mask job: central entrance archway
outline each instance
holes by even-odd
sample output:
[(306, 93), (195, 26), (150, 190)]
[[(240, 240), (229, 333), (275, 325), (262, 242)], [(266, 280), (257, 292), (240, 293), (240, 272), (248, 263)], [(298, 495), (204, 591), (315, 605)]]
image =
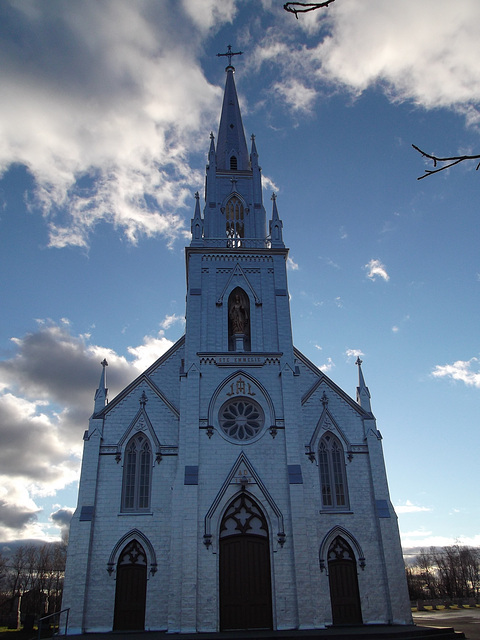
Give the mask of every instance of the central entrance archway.
[(265, 517), (255, 502), (246, 493), (242, 493), (234, 499), (225, 512), (220, 529), (220, 570), (219, 581), (220, 603), (220, 630), (251, 629), (272, 629), (272, 603), (270, 557), (268, 527)]

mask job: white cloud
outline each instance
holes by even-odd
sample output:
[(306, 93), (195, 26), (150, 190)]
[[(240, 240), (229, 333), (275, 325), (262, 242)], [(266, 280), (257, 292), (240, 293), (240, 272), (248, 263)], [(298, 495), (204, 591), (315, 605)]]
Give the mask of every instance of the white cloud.
[(319, 367), (319, 368), (322, 372), (326, 373), (332, 370), (335, 366), (334, 362), (333, 361), (331, 357), (327, 358), (327, 362)]
[(373, 281), (375, 281), (377, 276), (380, 277), (386, 281), (389, 281), (390, 277), (387, 272), (385, 265), (382, 264), (380, 260), (376, 259), (371, 259), (364, 267), (368, 272), (367, 277)]
[[(480, 5), (477, 0), (462, 0), (461, 10), (449, 0), (404, 0), (400, 2), (343, 0), (329, 8), (302, 15), (297, 22), (290, 14), (266, 33), (257, 46), (256, 55), (256, 66), (276, 64), (281, 65), (285, 89), (283, 97), (293, 110), (312, 108), (315, 96), (326, 93), (325, 82), (333, 91), (345, 90), (355, 96), (372, 87), (382, 90), (392, 102), (409, 100), (418, 105), (430, 109), (441, 107), (453, 108), (465, 117), (467, 125), (478, 126), (479, 116), (480, 70), (476, 62), (480, 54), (477, 26), (480, 20)], [(298, 28), (303, 29), (310, 38), (298, 38)], [(319, 42), (310, 46), (297, 43), (312, 41), (317, 36)], [(299, 97), (292, 94), (291, 87), (299, 87)]]
[(193, 185), (202, 183), (202, 176), (190, 167), (189, 154), (206, 148), (204, 134), (212, 120), (216, 119), (222, 90), (207, 81), (194, 55), (203, 29), (231, 20), (234, 2), (226, 2), (218, 9), (213, 2), (202, 1), (202, 12), (194, 12), (196, 29), (177, 3), (168, 5), (152, 1), (108, 0), (100, 5), (86, 2), (37, 4), (34, 12), (28, 3), (1, 3), (0, 18), (4, 27), (0, 50), (3, 62), (1, 71), (2, 99), (0, 106), (0, 173), (13, 163), (23, 163), (35, 179), (35, 193), (29, 197), (32, 208), (41, 208), (48, 222), (50, 245), (60, 247), (68, 245), (87, 246), (89, 235), (100, 220), (109, 222), (121, 230), (132, 243), (142, 236), (161, 234), (170, 242), (185, 231), (181, 212), (190, 202)]
[(437, 365), (433, 371), (431, 376), (438, 378), (448, 378), (460, 381), (464, 383), (468, 386), (472, 386), (480, 388), (480, 381), (479, 358), (474, 357), (467, 361), (458, 360), (452, 364), (442, 365)]
[(353, 357), (357, 358), (364, 355), (364, 354), (361, 350), (357, 349), (347, 349), (345, 352), (347, 358), (353, 358)]
[(392, 328), (392, 332), (395, 333), (397, 333), (399, 331), (399, 327), (395, 325)]
[(403, 505), (399, 505), (395, 506), (395, 510), (397, 514), (415, 513), (422, 512), (427, 512), (432, 510), (431, 508), (414, 505), (409, 499)]
[(143, 344), (137, 347), (128, 347), (128, 352), (135, 358), (133, 364), (138, 371), (138, 372), (142, 372), (155, 362), (160, 356), (173, 346), (174, 342), (168, 339), (163, 335), (163, 331), (159, 331), (158, 336), (159, 337), (145, 336)]
[(428, 530), (421, 529), (417, 530), (404, 532), (400, 531), (401, 542), (404, 549), (418, 547), (422, 548), (451, 546), (457, 544), (468, 546), (476, 547), (480, 546), (480, 535), (468, 536), (458, 536), (454, 537), (438, 535)]
[(185, 317), (178, 315), (174, 313), (170, 315), (167, 314), (164, 319), (160, 324), (160, 326), (163, 330), (167, 330), (172, 326), (178, 323), (178, 324), (185, 325)]
[(292, 271), (297, 270), (299, 269), (299, 265), (290, 257), (288, 257), (287, 260), (287, 269)]

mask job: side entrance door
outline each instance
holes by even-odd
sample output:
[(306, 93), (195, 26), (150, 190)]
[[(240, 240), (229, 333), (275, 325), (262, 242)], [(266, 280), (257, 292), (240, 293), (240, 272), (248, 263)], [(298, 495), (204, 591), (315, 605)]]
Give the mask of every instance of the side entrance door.
[(135, 540), (126, 546), (120, 557), (117, 565), (114, 621), (113, 630), (144, 630), (145, 618), (147, 576), (147, 566), (145, 552), (139, 543)]
[(338, 536), (329, 547), (328, 558), (329, 583), (333, 621), (334, 625), (362, 625), (362, 618), (358, 584), (356, 559), (351, 548), (344, 539)]
[(264, 516), (257, 505), (243, 492), (231, 504), (226, 511), (222, 522), (220, 534), (220, 630), (251, 629), (272, 629), (272, 601), (270, 555), (267, 524)]

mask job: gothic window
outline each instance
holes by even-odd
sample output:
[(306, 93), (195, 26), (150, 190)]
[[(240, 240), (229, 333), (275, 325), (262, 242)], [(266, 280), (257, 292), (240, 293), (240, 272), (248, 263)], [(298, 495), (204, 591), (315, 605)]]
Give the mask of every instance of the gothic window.
[(232, 196), (226, 205), (226, 234), (228, 238), (234, 239), (243, 238), (244, 236), (244, 208), (242, 203), (237, 196)]
[(123, 484), (123, 488), (122, 511), (145, 511), (149, 509), (150, 505), (150, 494), (151, 476), (152, 456), (150, 443), (147, 437), (143, 433), (139, 433), (133, 437), (126, 446), (124, 467)]
[(231, 156), (230, 159), (230, 170), (232, 170), (236, 171), (237, 169), (237, 157), (235, 156)]
[(320, 441), (319, 450), (319, 460), (320, 478), (322, 498), (322, 506), (326, 509), (343, 509), (348, 508), (348, 501), (343, 447), (337, 438), (328, 432)]

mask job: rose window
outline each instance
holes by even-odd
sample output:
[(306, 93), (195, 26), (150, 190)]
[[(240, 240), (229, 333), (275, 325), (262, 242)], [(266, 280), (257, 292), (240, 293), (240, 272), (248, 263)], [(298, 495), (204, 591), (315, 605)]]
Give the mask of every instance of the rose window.
[(235, 398), (237, 399), (227, 401), (221, 408), (219, 414), (219, 423), (221, 428), (226, 435), (234, 440), (243, 441), (249, 440), (257, 436), (263, 427), (264, 423), (264, 416), (263, 411), (258, 404), (247, 398)]

